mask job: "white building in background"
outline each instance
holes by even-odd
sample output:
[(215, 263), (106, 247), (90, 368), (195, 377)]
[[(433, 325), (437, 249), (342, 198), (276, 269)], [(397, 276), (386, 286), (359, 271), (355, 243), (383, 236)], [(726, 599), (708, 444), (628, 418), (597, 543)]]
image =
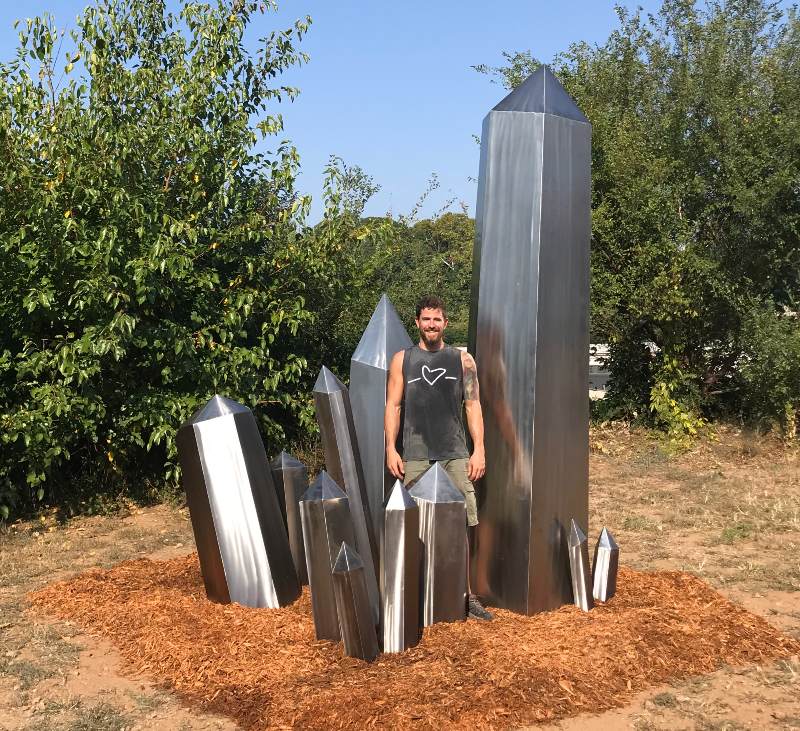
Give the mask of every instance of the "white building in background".
[(592, 400), (604, 398), (610, 374), (607, 364), (610, 353), (608, 343), (596, 343), (590, 344), (589, 353), (589, 395)]

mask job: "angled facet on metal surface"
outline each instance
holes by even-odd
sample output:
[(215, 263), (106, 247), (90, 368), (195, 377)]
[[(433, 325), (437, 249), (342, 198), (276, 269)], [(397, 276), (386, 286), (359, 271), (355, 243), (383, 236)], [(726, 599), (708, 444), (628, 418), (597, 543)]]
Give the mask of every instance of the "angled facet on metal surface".
[(480, 509), (471, 569), (473, 591), (495, 605), (527, 614), (555, 608), (572, 600), (567, 545), (571, 517), (588, 525), (588, 414), (587, 381), (590, 209), (590, 126), (550, 71), (543, 67), (488, 113), (483, 123), (473, 263), (469, 347), (477, 363), (485, 428), (486, 476), (478, 486)]
[(252, 607), (278, 607), (287, 605), (299, 597), (300, 591), (268, 461), (254, 416), (247, 407), (220, 396), (215, 396), (178, 430), (177, 443), (182, 475), (206, 591), (210, 600), (224, 603), (235, 602)]
[(426, 471), (413, 486), (409, 493), (419, 506), (419, 535), (422, 546), (421, 579), (422, 622), (425, 627), (437, 622), (461, 620), (466, 619), (467, 569), (466, 530), (466, 505), (464, 496), (453, 483), (438, 461)]
[(287, 531), (290, 548), (299, 583), (303, 585), (308, 585), (308, 579), (299, 506), (299, 502), (308, 488), (308, 475), (306, 466), (294, 457), (283, 451), (270, 463), (284, 521)]
[(396, 480), (386, 505), (384, 515), (385, 525), (383, 533), (382, 578), (383, 613), (382, 621), (383, 651), (387, 653), (401, 652), (417, 644), (420, 638), (420, 604), (419, 599), (420, 573), (419, 507), (400, 481)]
[(354, 536), (348, 498), (324, 470), (300, 500), (300, 510), (315, 629), (317, 639), (340, 640), (340, 633), (331, 571), (342, 542), (354, 543)]
[(371, 605), (376, 625), (380, 616), (380, 597), (378, 587), (376, 568), (379, 558), (370, 511), (366, 487), (348, 391), (342, 382), (327, 368), (323, 366), (313, 390), (317, 417), (325, 459), (326, 468), (331, 477), (347, 493), (355, 538), (355, 546), (364, 563), (364, 572)]
[(386, 468), (386, 454), (384, 420), (388, 371), (393, 355), (413, 345), (403, 324), (386, 294), (383, 294), (351, 359), (349, 392), (373, 526), (373, 532), (380, 544), (383, 526), (383, 505), (394, 479)]
[(592, 572), (593, 580), (593, 596), (595, 600), (606, 602), (615, 595), (619, 560), (619, 548), (611, 533), (604, 527), (597, 542), (594, 555)]
[(572, 584), (574, 604), (584, 611), (589, 611), (594, 605), (592, 594), (592, 582), (589, 558), (588, 540), (586, 535), (573, 518), (568, 541), (569, 551), (569, 562)]
[(345, 655), (368, 661), (374, 660), (379, 653), (376, 630), (367, 593), (363, 562), (357, 552), (344, 541), (332, 570), (332, 574), (336, 605)]

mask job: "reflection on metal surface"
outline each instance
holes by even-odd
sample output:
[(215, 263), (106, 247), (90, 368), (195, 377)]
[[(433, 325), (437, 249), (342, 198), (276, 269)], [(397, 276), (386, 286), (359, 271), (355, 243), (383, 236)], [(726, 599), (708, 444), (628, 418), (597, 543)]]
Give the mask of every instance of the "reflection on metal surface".
[(593, 596), (595, 600), (606, 601), (613, 597), (616, 591), (616, 587), (619, 559), (619, 548), (611, 533), (604, 527), (598, 540), (595, 551), (592, 570), (593, 580)]
[(419, 506), (419, 535), (422, 545), (422, 621), (424, 626), (430, 626), (436, 622), (462, 620), (466, 618), (467, 569), (466, 534), (466, 505), (464, 497), (438, 462), (424, 473), (409, 492)]
[(589, 611), (594, 605), (592, 594), (592, 581), (589, 560), (588, 538), (573, 518), (568, 542), (569, 548), (569, 564), (571, 576), (574, 604), (584, 611)]
[(342, 382), (324, 365), (313, 389), (316, 411), (327, 470), (331, 477), (347, 493), (355, 537), (355, 546), (364, 563), (365, 576), (375, 623), (379, 622), (380, 602), (376, 569), (379, 559), (369, 507), (368, 500), (348, 391)]
[(343, 541), (332, 571), (336, 605), (345, 655), (368, 661), (374, 660), (379, 653), (376, 630), (367, 593), (364, 565), (358, 553)]
[(551, 609), (571, 601), (566, 542), (571, 517), (588, 524), (588, 421), (587, 376), (590, 208), (590, 125), (546, 66), (540, 68), (490, 112), (483, 122), (471, 304), (469, 349), (477, 361), (485, 427), (486, 475), (478, 489), (480, 510), (472, 568), (473, 590), (494, 604), (525, 614)]
[(308, 488), (308, 477), (307, 470), (304, 464), (283, 450), (271, 463), (272, 472), (286, 528), (293, 561), (300, 585), (308, 585), (308, 579), (299, 506), (299, 501)]
[(311, 591), (312, 609), (317, 639), (340, 640), (340, 634), (331, 571), (342, 542), (354, 543), (354, 536), (348, 498), (324, 470), (304, 495), (300, 503), (300, 510), (308, 573)]
[(247, 407), (220, 396), (215, 396), (179, 429), (177, 440), (183, 485), (186, 492), (206, 593), (212, 601), (226, 603), (231, 601), (252, 607), (278, 607), (288, 605), (300, 595), (300, 589), (295, 572), (267, 457), (254, 416)]
[(420, 638), (420, 617), (419, 592), (420, 562), (419, 507), (406, 490), (401, 481), (397, 479), (386, 504), (382, 562), (383, 570), (382, 582), (383, 604), (382, 627), (384, 652), (401, 652), (417, 644)]
[(386, 468), (386, 456), (384, 418), (388, 369), (394, 354), (413, 345), (404, 326), (387, 296), (383, 294), (351, 359), (349, 393), (373, 525), (373, 532), (379, 543), (383, 528), (383, 505), (394, 479)]

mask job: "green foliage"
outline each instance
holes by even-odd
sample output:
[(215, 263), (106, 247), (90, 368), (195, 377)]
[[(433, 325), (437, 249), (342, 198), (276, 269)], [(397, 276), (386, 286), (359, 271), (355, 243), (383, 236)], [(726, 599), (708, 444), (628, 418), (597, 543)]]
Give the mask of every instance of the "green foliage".
[[(593, 340), (610, 342), (613, 377), (605, 411), (637, 418), (648, 416), (672, 432), (696, 429), (698, 417), (732, 414), (749, 419), (787, 421), (782, 416), (798, 378), (789, 368), (778, 368), (765, 380), (767, 357), (778, 357), (777, 349), (794, 347), (787, 320), (776, 320), (776, 312), (800, 310), (800, 196), (800, 23), (794, 10), (783, 13), (777, 3), (764, 0), (709, 1), (667, 0), (653, 17), (618, 8), (619, 24), (602, 46), (577, 43), (553, 60), (552, 68), (592, 122), (592, 251), (591, 327)], [(518, 83), (539, 64), (529, 53), (514, 53), (500, 69), (478, 68), (510, 87)], [(752, 312), (768, 310), (760, 322), (770, 321), (768, 356), (754, 353)], [(657, 345), (657, 357), (646, 354), (645, 343)], [(765, 367), (756, 375), (757, 362)]]
[[(34, 499), (60, 495), (78, 474), (104, 475), (111, 482), (140, 475), (175, 481), (175, 429), (214, 392), (221, 392), (255, 408), (267, 439), (282, 434), (285, 417), (302, 409), (293, 397), (307, 366), (296, 343), (315, 316), (307, 303), (330, 285), (331, 238), (305, 236), (301, 221), (309, 203), (294, 188), (298, 159), (295, 149), (277, 139), (283, 124), (273, 105), (296, 92), (274, 84), (273, 77), (305, 57), (295, 47), (307, 28), (307, 19), (263, 39), (257, 55), (248, 53), (242, 39), (252, 16), (272, 5), (254, 2), (184, 3), (175, 15), (155, 0), (103, 0), (83, 13), (70, 40), (61, 36), (47, 17), (23, 23), (17, 57), (0, 67), (0, 311), (5, 322), (0, 338), (0, 395), (2, 455), (0, 462), (0, 518)], [(269, 154), (254, 151), (260, 138), (275, 142)], [(55, 54), (67, 47), (63, 63)]]

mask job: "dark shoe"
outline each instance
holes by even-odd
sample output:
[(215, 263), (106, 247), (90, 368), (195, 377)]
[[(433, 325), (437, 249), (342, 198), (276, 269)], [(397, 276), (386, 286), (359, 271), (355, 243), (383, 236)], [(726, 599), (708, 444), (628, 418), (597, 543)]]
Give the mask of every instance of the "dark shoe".
[(477, 619), (489, 621), (494, 618), (492, 614), (486, 610), (480, 602), (477, 596), (473, 594), (470, 594), (468, 600), (468, 612), (470, 617)]

